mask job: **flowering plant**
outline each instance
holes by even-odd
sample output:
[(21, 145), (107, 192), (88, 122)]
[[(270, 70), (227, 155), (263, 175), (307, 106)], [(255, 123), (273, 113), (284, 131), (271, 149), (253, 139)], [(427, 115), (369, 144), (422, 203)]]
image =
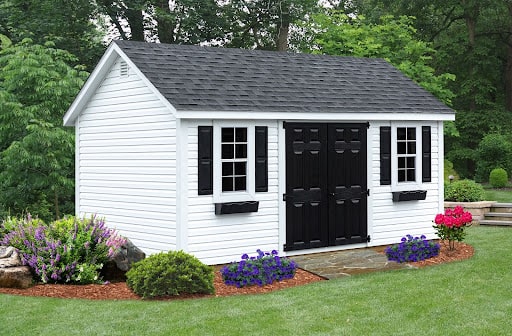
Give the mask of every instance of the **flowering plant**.
[(51, 282), (73, 282), (82, 284), (100, 282), (100, 276), (99, 272), (102, 268), (104, 263), (109, 260), (115, 250), (119, 249), (126, 240), (118, 235), (115, 231), (106, 227), (104, 220), (93, 217), (80, 220), (73, 217), (54, 222), (48, 225), (41, 221), (32, 219), (29, 214), (26, 219), (18, 219), (18, 223), (15, 228), (4, 236), (0, 241), (0, 245), (7, 246), (13, 246), (19, 250), (23, 264), (28, 265), (37, 278), (44, 283)]
[(240, 287), (255, 285), (261, 286), (272, 283), (273, 281), (293, 278), (297, 267), (296, 263), (290, 259), (278, 256), (278, 252), (274, 250), (270, 252), (264, 252), (259, 249), (257, 249), (258, 256), (249, 257), (246, 253), (241, 256), (241, 261), (232, 263), (222, 268), (221, 273), (225, 284)]
[(425, 239), (427, 238), (423, 235), (420, 237), (415, 237), (408, 235), (401, 239), (401, 243), (388, 246), (385, 251), (389, 261), (395, 261), (399, 263), (406, 262), (412, 262), (421, 261), (438, 255), (440, 250), (440, 244)]
[(461, 206), (457, 206), (453, 209), (446, 209), (444, 214), (437, 214), (434, 221), (435, 225), (433, 227), (435, 228), (440, 239), (444, 240), (448, 240), (449, 244), (449, 250), (455, 250), (454, 242), (457, 241), (462, 242), (465, 236), (465, 228), (471, 224), (472, 220), (472, 216), (470, 212), (465, 212)]

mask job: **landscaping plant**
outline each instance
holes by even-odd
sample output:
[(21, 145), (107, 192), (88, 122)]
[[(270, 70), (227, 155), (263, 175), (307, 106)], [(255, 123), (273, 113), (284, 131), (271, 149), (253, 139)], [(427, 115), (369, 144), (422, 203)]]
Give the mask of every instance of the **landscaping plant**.
[(494, 188), (503, 188), (507, 186), (508, 182), (508, 175), (506, 170), (502, 168), (495, 168), (490, 172), (489, 177), (489, 181), (490, 185)]
[(222, 268), (221, 273), (225, 284), (240, 287), (252, 285), (256, 285), (260, 286), (285, 279), (289, 279), (294, 277), (297, 266), (295, 262), (287, 258), (277, 256), (278, 252), (274, 250), (270, 253), (262, 251), (258, 248), (256, 257), (250, 257), (246, 254), (242, 255), (241, 261), (232, 263)]
[(464, 202), (473, 202), (482, 201), (484, 197), (485, 191), (481, 185), (471, 180), (460, 180), (445, 185), (445, 201)]
[[(118, 235), (115, 230), (106, 227), (104, 220), (94, 216), (88, 219), (77, 219), (72, 217), (54, 222), (48, 225), (40, 220), (32, 219), (29, 214), (25, 219), (17, 219), (17, 225), (0, 240), (0, 245), (7, 246), (13, 246), (19, 250), (23, 264), (28, 265), (38, 281), (60, 283), (73, 283), (84, 284), (101, 282), (101, 278), (99, 273), (103, 266), (125, 242), (124, 238)], [(8, 223), (12, 226), (12, 218)]]
[(426, 238), (423, 234), (419, 237), (415, 237), (408, 235), (402, 238), (400, 243), (388, 246), (385, 251), (388, 260), (395, 261), (399, 263), (420, 261), (437, 256), (440, 250), (440, 245), (434, 241), (426, 240)]
[(472, 215), (470, 212), (466, 212), (461, 206), (457, 206), (453, 209), (446, 209), (444, 214), (437, 214), (434, 221), (435, 225), (434, 226), (440, 239), (444, 240), (448, 240), (449, 244), (449, 250), (455, 250), (454, 241), (459, 241), (460, 242), (464, 240), (465, 234), (465, 228), (471, 224), (472, 220)]
[(213, 283), (214, 275), (212, 267), (203, 264), (200, 260), (193, 256), (182, 251), (170, 251), (151, 255), (147, 258), (133, 264), (131, 268), (126, 274), (127, 279), (126, 283), (136, 294), (145, 298), (149, 298), (172, 295), (189, 294), (199, 293), (210, 294), (214, 294), (214, 288)]

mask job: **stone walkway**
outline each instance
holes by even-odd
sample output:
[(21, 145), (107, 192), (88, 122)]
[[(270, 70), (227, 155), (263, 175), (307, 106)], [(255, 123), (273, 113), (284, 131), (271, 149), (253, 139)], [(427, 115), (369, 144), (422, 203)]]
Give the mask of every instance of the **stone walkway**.
[(293, 260), (303, 269), (321, 276), (327, 279), (331, 279), (358, 274), (378, 271), (402, 269), (407, 268), (415, 268), (405, 263), (401, 264), (387, 260), (386, 254), (380, 253), (375, 249), (369, 248), (356, 249), (333, 252), (328, 252), (304, 255), (289, 257)]

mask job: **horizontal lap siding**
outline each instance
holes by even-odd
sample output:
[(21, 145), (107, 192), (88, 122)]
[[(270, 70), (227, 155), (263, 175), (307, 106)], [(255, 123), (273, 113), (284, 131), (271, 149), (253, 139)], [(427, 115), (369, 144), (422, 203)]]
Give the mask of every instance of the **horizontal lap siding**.
[(278, 147), (277, 122), (257, 122), (257, 126), (268, 126), (268, 192), (256, 192), (256, 198), (259, 202), (259, 212), (241, 214), (215, 215), (214, 210), (214, 201), (212, 195), (197, 195), (197, 126), (209, 124), (198, 122), (190, 122), (187, 129), (188, 137), (188, 237), (188, 251), (207, 264), (219, 264), (239, 260), (243, 253), (256, 254), (257, 249), (268, 251), (278, 248)]
[(372, 130), (369, 134), (369, 144), (371, 144), (371, 182), (373, 186), (371, 192), (371, 218), (368, 219), (371, 226), (372, 236), (371, 245), (382, 245), (399, 242), (402, 237), (408, 234), (415, 236), (425, 235), (429, 238), (435, 238), (435, 232), (432, 226), (432, 222), (435, 216), (439, 211), (439, 190), (438, 186), (439, 176), (439, 139), (438, 122), (419, 122), (417, 127), (426, 126), (431, 126), (432, 174), (432, 181), (421, 185), (421, 190), (427, 190), (426, 200), (416, 201), (392, 202), (392, 185), (380, 185), (380, 149), (379, 126), (389, 126), (389, 123), (381, 124), (374, 122), (372, 126)]
[(105, 217), (108, 226), (117, 229), (148, 254), (174, 249), (176, 245), (176, 122), (171, 113), (132, 70), (128, 77), (119, 77), (119, 63), (116, 63), (101, 85), (80, 117), (78, 149), (79, 165), (79, 213), (84, 214), (97, 214)]

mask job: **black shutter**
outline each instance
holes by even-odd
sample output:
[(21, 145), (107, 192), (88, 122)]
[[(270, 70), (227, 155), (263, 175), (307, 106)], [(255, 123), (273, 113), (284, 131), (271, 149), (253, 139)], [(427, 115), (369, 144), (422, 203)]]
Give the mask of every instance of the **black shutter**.
[(213, 126), (198, 126), (198, 195), (206, 195), (213, 194)]
[(422, 182), (431, 182), (431, 126), (423, 126), (422, 129)]
[(268, 192), (268, 128), (265, 126), (256, 126), (255, 129), (255, 192)]
[(384, 127), (380, 127), (380, 185), (391, 185), (391, 127), (386, 126)]

